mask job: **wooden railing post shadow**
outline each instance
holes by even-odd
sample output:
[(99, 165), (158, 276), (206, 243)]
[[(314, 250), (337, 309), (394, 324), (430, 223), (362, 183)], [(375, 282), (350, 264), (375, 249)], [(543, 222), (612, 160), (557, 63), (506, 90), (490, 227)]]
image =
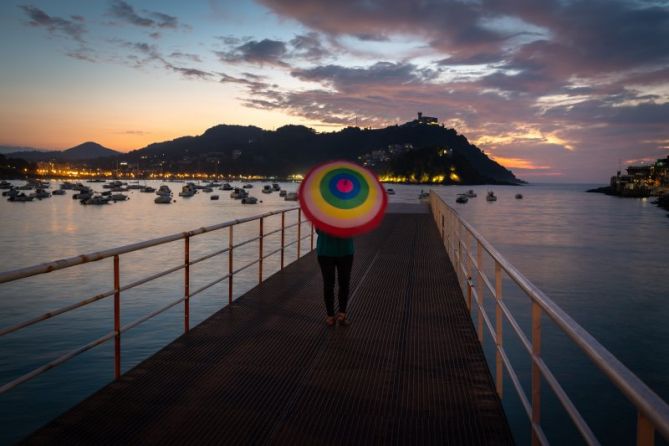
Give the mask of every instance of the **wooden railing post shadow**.
[(121, 376), (121, 344), (120, 321), (120, 277), (119, 256), (115, 255), (113, 258), (114, 278), (114, 330), (115, 334), (114, 339), (115, 346), (114, 347), (114, 374), (116, 380)]
[(538, 445), (542, 444), (536, 430), (540, 426), (541, 412), (541, 373), (538, 362), (541, 358), (541, 309), (538, 303), (533, 301), (531, 312), (531, 335), (532, 355), (531, 378), (531, 423), (532, 445)]
[(184, 331), (187, 332), (189, 331), (189, 309), (190, 287), (190, 274), (189, 243), (190, 237), (186, 236), (184, 239), (185, 244), (184, 249), (184, 314)]
[(229, 249), (228, 264), (229, 268), (228, 277), (228, 305), (232, 304), (233, 296), (233, 226), (229, 226)]
[(502, 283), (502, 269), (500, 263), (495, 260), (495, 301), (496, 299), (495, 313), (496, 317), (495, 322), (496, 333), (495, 337), (496, 345), (496, 389), (499, 396), (501, 399), (503, 396), (503, 374), (504, 368), (501, 352), (502, 347), (503, 349), (503, 317), (501, 307), (501, 302), (503, 294)]
[(262, 283), (263, 277), (263, 251), (264, 231), (264, 227), (263, 220), (262, 216), (259, 220), (259, 258), (258, 284)]

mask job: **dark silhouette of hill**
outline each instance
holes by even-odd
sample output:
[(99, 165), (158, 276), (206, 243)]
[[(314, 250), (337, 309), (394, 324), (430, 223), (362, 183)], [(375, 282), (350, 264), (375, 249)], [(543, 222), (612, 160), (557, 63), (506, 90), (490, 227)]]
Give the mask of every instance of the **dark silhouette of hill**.
[[(489, 158), (479, 149), (454, 130), (435, 125), (408, 124), (377, 129), (346, 128), (337, 132), (317, 133), (311, 128), (295, 125), (287, 125), (271, 131), (252, 126), (219, 125), (209, 129), (199, 136), (189, 136), (158, 143), (106, 160), (106, 166), (110, 167), (119, 159), (142, 169), (161, 169), (165, 172), (217, 172), (221, 174), (261, 174), (281, 177), (296, 173), (303, 173), (314, 164), (334, 159), (345, 159), (365, 163), (379, 174), (413, 177), (418, 181), (424, 177), (445, 176), (444, 183), (479, 184), (521, 184), (514, 174)], [(459, 181), (450, 179), (450, 172), (458, 173)]]
[(37, 150), (8, 153), (6, 156), (13, 158), (18, 158), (30, 161), (47, 161), (51, 160), (58, 161), (75, 161), (92, 160), (100, 158), (120, 155), (121, 152), (106, 148), (101, 145), (94, 142), (87, 142), (63, 151), (41, 151)]

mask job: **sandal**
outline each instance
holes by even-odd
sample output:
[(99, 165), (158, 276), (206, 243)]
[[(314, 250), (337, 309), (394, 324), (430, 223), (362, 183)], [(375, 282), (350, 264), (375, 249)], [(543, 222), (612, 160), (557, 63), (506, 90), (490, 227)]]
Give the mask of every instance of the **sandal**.
[(337, 321), (340, 326), (350, 326), (351, 324), (350, 320), (348, 320), (346, 315), (347, 314), (339, 312), (341, 313), (338, 313), (336, 319)]

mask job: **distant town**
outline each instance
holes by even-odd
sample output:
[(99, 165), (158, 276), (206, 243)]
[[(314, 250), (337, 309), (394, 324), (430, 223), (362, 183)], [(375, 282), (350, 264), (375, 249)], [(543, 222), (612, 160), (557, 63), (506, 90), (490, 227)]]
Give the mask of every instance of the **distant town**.
[(418, 111), (416, 118), (405, 123), (378, 129), (350, 127), (335, 132), (319, 133), (305, 126), (287, 125), (274, 130), (265, 130), (252, 126), (218, 125), (208, 129), (202, 135), (181, 137), (170, 141), (154, 143), (143, 148), (126, 153), (117, 152), (94, 142), (87, 142), (63, 151), (50, 151), (26, 150), (0, 155), (0, 176), (7, 178), (28, 176), (64, 178), (187, 179), (220, 180), (300, 180), (311, 166), (333, 159), (354, 160), (376, 172), (383, 182), (419, 184), (523, 184), (512, 172), (497, 163), (455, 130), (444, 127), (437, 117), (427, 116)]
[(631, 165), (626, 168), (626, 175), (619, 170), (616, 175), (611, 177), (609, 186), (602, 187), (590, 190), (589, 192), (597, 192), (615, 196), (643, 198), (648, 197), (658, 197), (656, 204), (665, 209), (669, 209), (669, 155), (665, 158), (661, 158), (650, 164), (636, 165)]

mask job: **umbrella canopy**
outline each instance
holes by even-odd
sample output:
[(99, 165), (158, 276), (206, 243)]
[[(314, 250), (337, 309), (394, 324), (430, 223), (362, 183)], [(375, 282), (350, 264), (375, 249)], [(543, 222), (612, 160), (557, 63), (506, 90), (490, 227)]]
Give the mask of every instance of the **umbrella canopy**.
[(332, 161), (314, 167), (305, 177), (299, 188), (299, 199), (301, 208), (305, 214), (313, 223), (315, 227), (331, 235), (342, 237), (351, 237), (374, 229), (379, 225), (383, 217), (387, 204), (387, 198), (385, 190), (374, 173), (354, 163), (347, 161)]

